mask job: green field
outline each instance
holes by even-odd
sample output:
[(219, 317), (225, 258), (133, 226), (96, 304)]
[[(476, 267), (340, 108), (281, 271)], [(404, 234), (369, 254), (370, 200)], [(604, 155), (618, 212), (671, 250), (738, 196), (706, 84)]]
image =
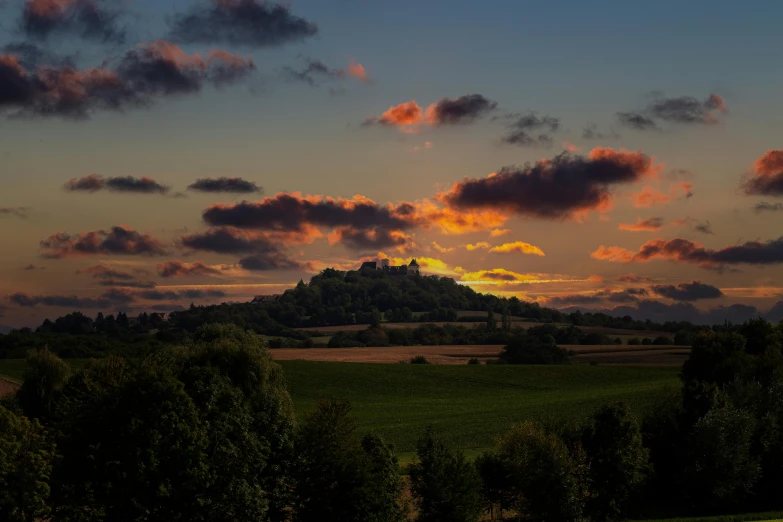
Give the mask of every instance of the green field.
[[(453, 366), (384, 364), (336, 363), (282, 360), (297, 413), (303, 415), (314, 408), (320, 397), (347, 398), (351, 403), (361, 431), (375, 431), (394, 443), (403, 460), (409, 459), (417, 438), (428, 424), (432, 424), (447, 437), (471, 454), (492, 444), (493, 438), (518, 421), (530, 418), (549, 420), (584, 419), (598, 406), (615, 400), (624, 400), (630, 403), (634, 411), (642, 413), (664, 388), (678, 386), (678, 369), (645, 367), (557, 366), (515, 366), (499, 365)], [(24, 369), (24, 360), (0, 360), (0, 374), (21, 380)], [(86, 361), (70, 359), (70, 363), (78, 368)]]

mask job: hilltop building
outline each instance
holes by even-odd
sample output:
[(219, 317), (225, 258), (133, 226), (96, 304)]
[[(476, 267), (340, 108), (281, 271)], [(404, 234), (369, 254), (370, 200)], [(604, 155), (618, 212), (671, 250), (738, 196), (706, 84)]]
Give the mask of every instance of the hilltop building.
[(390, 265), (388, 259), (382, 259), (378, 261), (367, 261), (362, 264), (359, 270), (380, 270), (391, 276), (416, 276), (420, 275), (420, 267), (414, 258), (409, 265), (404, 265), (396, 266)]

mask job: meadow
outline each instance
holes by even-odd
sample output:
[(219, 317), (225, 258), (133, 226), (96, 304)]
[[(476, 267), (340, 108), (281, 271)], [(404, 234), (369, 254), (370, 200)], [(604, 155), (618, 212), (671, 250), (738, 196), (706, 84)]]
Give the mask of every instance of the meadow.
[[(314, 408), (321, 397), (336, 397), (350, 400), (360, 431), (379, 433), (392, 443), (405, 461), (414, 450), (416, 440), (427, 425), (432, 424), (450, 440), (471, 453), (490, 446), (494, 438), (516, 422), (531, 418), (553, 421), (581, 420), (587, 418), (600, 405), (619, 400), (627, 402), (641, 415), (665, 389), (679, 387), (678, 369), (649, 367), (612, 367), (581, 365), (554, 366), (461, 365), (457, 366), (433, 365), (341, 363), (305, 361), (278, 361), (284, 369), (297, 413), (301, 416)], [(25, 364), (23, 360), (0, 360), (0, 374), (21, 382)], [(75, 367), (80, 367), (87, 361), (79, 359), (67, 359)]]

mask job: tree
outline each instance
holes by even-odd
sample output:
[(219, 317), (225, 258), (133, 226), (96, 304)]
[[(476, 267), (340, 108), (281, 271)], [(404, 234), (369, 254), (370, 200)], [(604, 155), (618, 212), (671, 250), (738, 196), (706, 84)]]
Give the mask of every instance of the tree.
[(583, 434), (583, 445), (590, 461), (591, 498), (588, 504), (589, 510), (595, 519), (601, 520), (614, 519), (621, 515), (627, 514), (627, 509), (644, 484), (650, 470), (648, 450), (644, 448), (639, 426), (624, 402), (602, 407), (594, 413), (592, 421)]
[(512, 338), (510, 342), (504, 347), (500, 357), (502, 361), (512, 364), (564, 364), (568, 363), (570, 358), (567, 350), (558, 347), (553, 336), (547, 334), (540, 338), (530, 335), (518, 335)]
[(47, 418), (51, 413), (55, 402), (59, 397), (63, 387), (71, 376), (70, 366), (48, 350), (47, 346), (43, 348), (29, 351), (26, 360), (27, 364), (22, 385), (17, 393), (17, 398), (26, 415), (35, 418)]
[(396, 459), (391, 448), (380, 437), (369, 435), (360, 440), (356, 437), (356, 428), (350, 416), (350, 405), (346, 402), (326, 399), (308, 416), (298, 432), (296, 446), (297, 462), (295, 472), (295, 495), (294, 519), (298, 522), (400, 522), (405, 519), (404, 505), (401, 500), (403, 488)]
[(497, 322), (494, 316), (494, 310), (490, 307), (487, 312), (487, 319), (486, 326), (488, 330), (495, 330), (497, 327)]
[(582, 448), (575, 448), (573, 455), (564, 443), (554, 433), (548, 433), (541, 425), (528, 421), (517, 425), (499, 439), (496, 451), (500, 459), (508, 466), (510, 485), (514, 492), (513, 501), (514, 508), (519, 514), (536, 520), (543, 520), (555, 522), (569, 522), (581, 520), (588, 495), (586, 482), (588, 465)]
[(421, 522), (472, 522), (477, 520), (481, 512), (481, 483), (477, 471), (466, 459), (463, 453), (452, 449), (440, 438), (435, 433), (433, 428), (429, 427), (417, 443), (417, 461), (410, 468), (411, 489), (418, 512), (417, 520)]
[(13, 412), (0, 404), (0, 522), (32, 522), (46, 517), (49, 511), (47, 503), (50, 491), (48, 483), (54, 454), (54, 445), (47, 437), (43, 428), (37, 420), (30, 421), (22, 415)]
[(494, 520), (494, 509), (496, 505), (499, 510), (499, 515), (502, 519), (504, 510), (508, 510), (513, 504), (514, 494), (510, 479), (510, 470), (504, 461), (494, 452), (489, 451), (482, 454), (476, 459), (475, 465), (481, 479), (482, 487), (482, 493), (490, 514), (490, 518)]
[(707, 508), (723, 508), (736, 506), (753, 492), (753, 488), (760, 476), (760, 465), (751, 453), (751, 445), (755, 424), (753, 417), (749, 413), (729, 407), (713, 408), (694, 425), (688, 444), (689, 461), (685, 471), (686, 482), (689, 486), (689, 493), (692, 500)]

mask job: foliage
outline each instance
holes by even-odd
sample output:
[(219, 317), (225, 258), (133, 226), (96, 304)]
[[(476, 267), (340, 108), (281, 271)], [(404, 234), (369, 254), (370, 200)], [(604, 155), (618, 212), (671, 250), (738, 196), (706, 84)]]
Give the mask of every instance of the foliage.
[(417, 443), (417, 460), (410, 468), (411, 489), (418, 512), (417, 520), (421, 522), (473, 522), (477, 520), (481, 512), (480, 478), (475, 468), (466, 459), (463, 453), (449, 447), (445, 441), (437, 436), (432, 427), (428, 427), (422, 437)]
[(33, 418), (45, 418), (51, 414), (54, 403), (58, 399), (63, 387), (71, 375), (70, 366), (44, 347), (43, 349), (30, 350), (26, 359), (27, 365), (22, 386), (17, 393), (17, 399), (27, 416)]
[(503, 361), (510, 364), (565, 364), (569, 362), (569, 355), (566, 349), (559, 348), (556, 344), (555, 339), (550, 335), (545, 335), (541, 338), (536, 337), (529, 335), (519, 335), (512, 339), (503, 349), (500, 358)]
[(537, 520), (570, 522), (582, 519), (586, 501), (588, 500), (587, 478), (588, 464), (584, 453), (579, 446), (571, 451), (561, 439), (553, 433), (549, 433), (540, 425), (534, 422), (527, 421), (515, 426), (499, 438), (495, 452), (508, 469), (508, 484), (505, 489), (513, 491), (513, 507), (521, 515)]
[(54, 452), (54, 446), (37, 420), (30, 420), (0, 404), (0, 522), (32, 522), (48, 515), (49, 480)]
[(362, 440), (358, 439), (348, 403), (334, 400), (321, 402), (316, 410), (307, 416), (305, 423), (299, 428), (296, 445), (295, 496), (294, 520), (301, 522), (397, 522), (405, 519), (405, 510), (402, 501), (403, 484), (398, 472), (398, 465), (392, 449), (379, 436), (367, 435)]
[(644, 485), (650, 470), (648, 449), (644, 447), (639, 426), (626, 404), (621, 402), (599, 408), (594, 414), (583, 434), (583, 445), (589, 459), (590, 469), (589, 474), (592, 494), (588, 506), (590, 514), (597, 520), (617, 519), (619, 516), (626, 515), (631, 501), (638, 500), (638, 495)]
[(421, 355), (417, 355), (419, 356), (414, 356), (410, 361), (411, 364), (417, 364), (421, 365), (426, 364), (430, 364), (428, 360), (425, 356)]

